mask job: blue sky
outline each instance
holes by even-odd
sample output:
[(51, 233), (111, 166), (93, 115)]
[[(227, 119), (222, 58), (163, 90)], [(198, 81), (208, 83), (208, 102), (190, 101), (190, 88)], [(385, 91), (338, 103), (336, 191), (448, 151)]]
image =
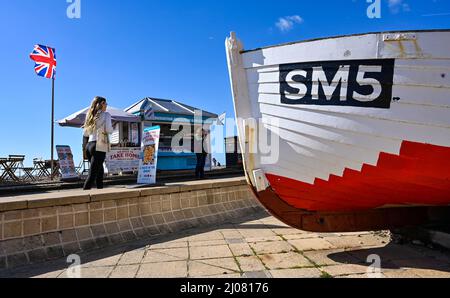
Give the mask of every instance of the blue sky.
[[(81, 0), (81, 19), (68, 19), (66, 11), (69, 4), (64, 0), (0, 0), (0, 28), (2, 67), (0, 74), (1, 139), (0, 158), (9, 154), (25, 154), (29, 165), (34, 157), (50, 158), (51, 81), (36, 76), (29, 55), (35, 43), (56, 47), (58, 58), (55, 117), (60, 119), (87, 106), (95, 95), (106, 96), (111, 106), (123, 108), (146, 96), (173, 99), (219, 114), (226, 111), (230, 117), (234, 115), (223, 40), (235, 30), (247, 49), (305, 39), (345, 34), (390, 30), (450, 28), (450, 0), (382, 0), (381, 19), (369, 19), (366, 14), (367, 0), (317, 0), (313, 1), (299, 0), (205, 1), (135, 0)], [(70, 145), (78, 162), (81, 156), (81, 130), (56, 127), (55, 135), (56, 145)]]

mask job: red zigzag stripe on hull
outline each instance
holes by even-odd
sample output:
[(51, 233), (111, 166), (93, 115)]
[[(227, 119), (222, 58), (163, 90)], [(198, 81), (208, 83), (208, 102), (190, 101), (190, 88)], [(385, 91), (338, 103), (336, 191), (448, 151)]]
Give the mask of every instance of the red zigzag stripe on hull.
[(414, 204), (427, 205), (450, 205), (450, 148), (440, 146), (404, 141), (401, 147), (400, 156), (381, 152), (377, 166), (364, 165), (361, 171), (346, 169), (342, 177), (331, 175), (328, 182), (317, 178), (313, 185), (299, 181), (267, 173), (267, 177), (271, 184), (274, 191), (287, 203), (297, 208), (313, 211), (351, 211), (376, 208), (388, 205), (410, 205)]

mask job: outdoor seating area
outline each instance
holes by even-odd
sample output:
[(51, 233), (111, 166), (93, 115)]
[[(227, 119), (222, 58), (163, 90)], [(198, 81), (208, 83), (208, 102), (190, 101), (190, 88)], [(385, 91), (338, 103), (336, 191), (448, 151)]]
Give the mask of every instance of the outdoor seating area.
[(28, 167), (24, 166), (26, 157), (23, 155), (10, 155), (7, 157), (0, 157), (0, 184), (14, 184), (35, 182), (49, 180), (60, 180), (60, 174), (59, 163), (56, 159), (54, 162), (54, 170), (52, 174), (51, 160), (45, 160), (37, 158), (33, 159), (33, 167)]

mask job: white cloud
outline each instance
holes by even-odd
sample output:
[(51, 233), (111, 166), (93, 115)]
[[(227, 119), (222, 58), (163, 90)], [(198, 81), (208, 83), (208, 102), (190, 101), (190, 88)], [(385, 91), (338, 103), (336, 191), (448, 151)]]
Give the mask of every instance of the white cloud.
[(410, 4), (404, 3), (402, 6), (404, 12), (408, 12), (412, 10), (411, 9), (409, 5)]
[(405, 12), (410, 12), (411, 10), (410, 5), (402, 0), (388, 0), (388, 5), (391, 13), (396, 14), (402, 11)]
[(299, 16), (298, 15), (294, 15), (292, 16), (288, 16), (280, 18), (279, 19), (277, 23), (275, 24), (278, 29), (283, 32), (287, 32), (293, 29), (295, 25), (295, 24), (299, 24), (303, 23), (303, 19)]

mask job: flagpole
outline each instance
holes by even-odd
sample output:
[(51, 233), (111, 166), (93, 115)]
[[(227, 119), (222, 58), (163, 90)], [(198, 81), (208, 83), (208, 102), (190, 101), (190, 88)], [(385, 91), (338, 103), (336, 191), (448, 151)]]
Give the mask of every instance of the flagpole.
[(53, 182), (54, 176), (54, 149), (53, 151), (54, 145), (54, 86), (55, 80), (56, 79), (52, 78), (52, 103), (51, 122), (51, 179)]

